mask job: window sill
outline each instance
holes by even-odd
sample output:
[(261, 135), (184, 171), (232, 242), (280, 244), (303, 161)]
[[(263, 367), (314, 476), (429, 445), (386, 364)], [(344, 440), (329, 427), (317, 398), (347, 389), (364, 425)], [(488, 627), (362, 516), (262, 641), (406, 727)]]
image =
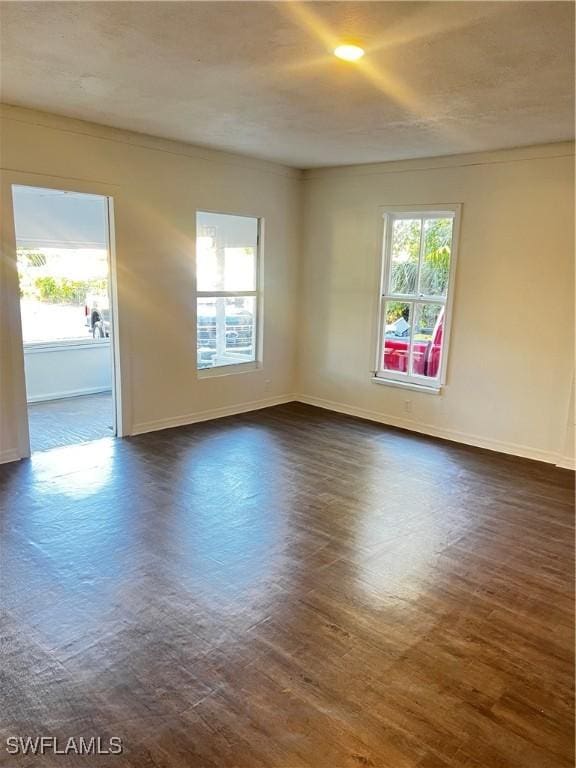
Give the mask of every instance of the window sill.
[(433, 394), (437, 395), (441, 393), (442, 388), (440, 384), (431, 385), (421, 385), (414, 382), (403, 381), (383, 378), (376, 376), (372, 376), (372, 382), (378, 384), (421, 392), (429, 394)]
[(251, 373), (261, 369), (263, 365), (258, 361), (253, 362), (232, 364), (199, 369), (197, 371), (197, 375), (198, 379), (220, 377), (245, 373)]

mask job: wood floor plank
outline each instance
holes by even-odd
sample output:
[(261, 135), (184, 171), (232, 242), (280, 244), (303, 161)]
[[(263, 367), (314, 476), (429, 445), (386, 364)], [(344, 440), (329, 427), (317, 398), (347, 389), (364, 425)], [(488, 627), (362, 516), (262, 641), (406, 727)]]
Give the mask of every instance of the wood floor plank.
[[(2, 513), (2, 660), (0, 764), (15, 768), (88, 765), (133, 768), (559, 768), (574, 765), (574, 474), (551, 466), (427, 438), (299, 404), (291, 405), (123, 440), (108, 439), (34, 454), (33, 460), (0, 467), (0, 502)], [(42, 735), (121, 737), (125, 751), (120, 756), (9, 756), (5, 750), (5, 737)]]

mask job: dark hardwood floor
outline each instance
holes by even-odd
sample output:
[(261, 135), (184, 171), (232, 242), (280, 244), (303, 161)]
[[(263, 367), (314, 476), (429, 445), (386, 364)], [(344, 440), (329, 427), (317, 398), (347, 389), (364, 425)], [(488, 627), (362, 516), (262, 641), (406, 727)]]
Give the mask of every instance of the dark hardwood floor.
[[(553, 467), (426, 438), (293, 403), (237, 417), (121, 440), (109, 439), (37, 454), (29, 461), (1, 467), (3, 651), (1, 762), (8, 766), (74, 766), (224, 768), (571, 768), (573, 764), (573, 474)], [(123, 738), (121, 756), (11, 756), (4, 751), (6, 736), (31, 736)]]

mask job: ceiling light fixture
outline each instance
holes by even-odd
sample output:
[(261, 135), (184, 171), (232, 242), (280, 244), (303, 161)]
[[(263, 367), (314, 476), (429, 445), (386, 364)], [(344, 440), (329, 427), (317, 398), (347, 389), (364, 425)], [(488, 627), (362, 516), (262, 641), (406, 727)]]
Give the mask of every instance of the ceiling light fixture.
[(339, 58), (345, 61), (354, 62), (363, 57), (365, 52), (361, 47), (351, 44), (344, 44), (334, 48), (334, 55)]

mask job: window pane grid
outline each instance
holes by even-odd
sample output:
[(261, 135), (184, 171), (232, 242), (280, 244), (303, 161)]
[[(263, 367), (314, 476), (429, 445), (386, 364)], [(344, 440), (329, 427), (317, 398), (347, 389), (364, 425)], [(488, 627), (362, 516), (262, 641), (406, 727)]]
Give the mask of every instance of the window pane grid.
[(440, 302), (431, 303), (419, 300), (400, 302), (394, 297), (390, 300), (383, 299), (384, 333), (383, 353), (378, 371), (391, 372), (407, 377), (415, 376), (433, 379), (438, 377), (440, 370), (443, 323), (445, 304)]
[(259, 270), (260, 222), (257, 218), (225, 214), (197, 212), (196, 281), (197, 368), (201, 370), (256, 362), (257, 358), (260, 295)]
[[(427, 300), (445, 300), (449, 271), (450, 249), (447, 243), (452, 241), (453, 217), (446, 214), (430, 216), (392, 216), (386, 239), (386, 250), (388, 254), (388, 273), (385, 285), (389, 289), (381, 294), (384, 296), (393, 296), (397, 298), (423, 298)], [(438, 253), (436, 260), (437, 271), (441, 271), (445, 281), (440, 280), (439, 284), (444, 290), (440, 293), (433, 293), (423, 290), (423, 266), (426, 255), (427, 235), (429, 235), (430, 244), (436, 244)], [(403, 232), (402, 242), (405, 250), (395, 254), (394, 234), (397, 222), (403, 225), (418, 224), (417, 238), (418, 242), (417, 251), (415, 247), (416, 243), (415, 232)], [(404, 291), (394, 290), (394, 284), (414, 286), (414, 290)], [(440, 232), (427, 231), (435, 222)], [(394, 271), (402, 273), (403, 279), (397, 280)]]
[(377, 372), (381, 377), (423, 383), (431, 386), (440, 379), (443, 350), (444, 325), (448, 302), (448, 293), (451, 264), (452, 239), (455, 214), (451, 212), (436, 211), (425, 214), (413, 213), (387, 214), (383, 254), (384, 264), (381, 297), (381, 313), (382, 321)]

